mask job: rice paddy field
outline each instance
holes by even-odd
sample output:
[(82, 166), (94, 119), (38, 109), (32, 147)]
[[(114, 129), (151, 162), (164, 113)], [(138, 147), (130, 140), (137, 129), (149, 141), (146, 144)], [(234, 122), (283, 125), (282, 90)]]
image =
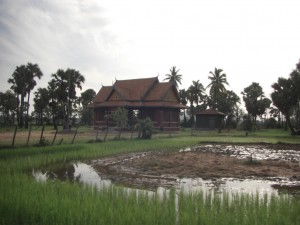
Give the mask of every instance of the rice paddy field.
[(174, 134), (157, 134), (150, 140), (137, 140), (128, 134), (127, 138), (117, 141), (112, 138), (105, 142), (86, 143), (88, 139), (95, 139), (94, 135), (73, 143), (57, 144), (41, 147), (23, 147), (25, 143), (21, 142), (16, 147), (6, 146), (1, 138), (0, 161), (0, 224), (82, 224), (207, 224), (282, 224), (295, 225), (300, 224), (300, 197), (287, 195), (271, 196), (266, 195), (262, 197), (257, 194), (225, 194), (221, 196), (216, 195), (212, 192), (208, 193), (196, 192), (191, 193), (170, 189), (161, 194), (154, 192), (144, 191), (117, 186), (110, 186), (99, 190), (97, 187), (80, 183), (67, 181), (55, 181), (37, 182), (31, 174), (32, 168), (40, 168), (51, 165), (75, 161), (80, 161), (133, 152), (162, 151), (174, 151), (179, 149), (198, 145), (205, 142), (236, 143), (285, 143), (300, 144), (300, 137), (293, 137), (286, 133), (274, 130), (257, 132), (246, 136), (243, 132), (231, 131), (225, 131), (220, 134), (216, 132), (196, 132), (192, 134), (190, 130)]

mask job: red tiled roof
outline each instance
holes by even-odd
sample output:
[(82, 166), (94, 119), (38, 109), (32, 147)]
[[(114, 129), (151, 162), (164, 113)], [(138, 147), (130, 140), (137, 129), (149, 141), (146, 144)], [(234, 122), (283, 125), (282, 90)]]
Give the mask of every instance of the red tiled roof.
[(95, 97), (94, 102), (94, 103), (98, 102), (102, 102), (106, 101), (107, 98), (111, 92), (113, 88), (111, 87), (113, 86), (102, 86), (102, 87), (99, 91)]
[[(157, 77), (149, 78), (126, 80), (117, 80), (113, 86), (103, 86), (97, 94), (94, 100), (93, 105), (94, 108), (103, 107), (161, 107), (184, 108), (190, 108), (185, 106), (180, 103), (177, 91), (173, 83), (168, 82), (160, 83)], [(175, 99), (169, 99), (165, 98), (168, 93), (172, 93), (171, 97)], [(109, 98), (114, 95), (118, 97), (114, 98)]]
[(190, 108), (179, 103), (174, 102), (158, 101), (140, 102), (134, 101), (136, 102), (128, 101), (107, 101), (105, 102), (99, 103), (95, 103), (94, 106), (94, 108), (103, 107), (144, 107), (148, 108), (155, 107), (160, 107), (179, 108)]
[(152, 77), (154, 78), (135, 79), (129, 80), (117, 80), (113, 86), (114, 90), (116, 90), (121, 95), (124, 100), (129, 100), (131, 101), (143, 99), (144, 97), (154, 84), (158, 82), (158, 78), (156, 77)]
[(197, 115), (220, 115), (224, 116), (227, 115), (217, 110), (211, 109), (208, 109), (194, 113)]
[(145, 98), (144, 100), (148, 101), (155, 100), (161, 100), (165, 96), (166, 92), (172, 88), (173, 84), (169, 82), (165, 82), (163, 83), (159, 83), (155, 84), (155, 85), (151, 91)]

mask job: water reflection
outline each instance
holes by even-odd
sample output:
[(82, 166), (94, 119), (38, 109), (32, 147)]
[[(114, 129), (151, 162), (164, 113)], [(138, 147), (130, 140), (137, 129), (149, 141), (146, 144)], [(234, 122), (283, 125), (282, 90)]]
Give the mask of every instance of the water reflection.
[[(231, 194), (247, 193), (249, 194), (270, 195), (274, 194), (277, 195), (281, 193), (300, 194), (300, 181), (293, 181), (293, 182), (286, 178), (269, 178), (268, 180), (254, 179), (245, 179), (225, 178), (204, 180), (200, 178), (184, 178), (180, 179), (169, 179), (165, 186), (161, 182), (161, 186), (155, 187), (155, 192), (162, 193), (171, 187), (187, 193), (192, 192), (203, 192), (204, 194), (208, 194), (212, 192), (218, 194), (226, 193)], [(133, 181), (130, 185), (130, 181), (125, 182), (121, 182), (117, 179), (109, 179), (104, 175), (100, 175), (95, 171), (93, 167), (85, 163), (80, 162), (76, 163), (65, 164), (58, 167), (54, 167), (41, 170), (33, 170), (32, 174), (37, 181), (56, 180), (82, 183), (88, 185), (95, 186), (99, 189), (116, 184), (132, 188), (141, 188), (139, 185), (135, 186)], [(143, 186), (144, 189), (153, 190), (153, 186), (149, 187)]]
[(36, 180), (41, 181), (52, 180), (56, 180), (73, 182), (77, 182), (89, 185), (98, 187), (99, 188), (107, 187), (111, 185), (111, 181), (107, 179), (102, 179), (93, 168), (89, 165), (84, 163), (79, 162), (77, 163), (71, 163), (62, 165), (62, 166), (40, 170), (33, 170), (32, 173)]

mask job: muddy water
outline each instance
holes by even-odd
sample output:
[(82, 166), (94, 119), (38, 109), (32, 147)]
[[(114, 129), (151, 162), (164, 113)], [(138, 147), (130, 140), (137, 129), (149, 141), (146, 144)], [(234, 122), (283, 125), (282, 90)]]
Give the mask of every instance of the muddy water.
[[(265, 195), (264, 194), (270, 195), (273, 194), (277, 195), (287, 191), (291, 194), (300, 194), (300, 181), (291, 181), (286, 178), (270, 178), (265, 180), (259, 179), (238, 179), (232, 178), (212, 179), (204, 180), (200, 178), (180, 178), (161, 177), (157, 183), (158, 178), (145, 177), (140, 179), (139, 181), (135, 181), (134, 185), (128, 181), (126, 182), (119, 178), (111, 179), (105, 177), (105, 175), (99, 175), (93, 167), (85, 163), (71, 163), (59, 168), (54, 169), (31, 171), (36, 180), (40, 181), (44, 181), (48, 179), (82, 183), (88, 185), (95, 186), (99, 189), (113, 185), (124, 185), (131, 188), (139, 188), (162, 192), (171, 187), (184, 192), (196, 192), (201, 191), (205, 194), (212, 191), (215, 193), (222, 193), (226, 192), (230, 194), (245, 193)], [(139, 185), (139, 184), (151, 183), (153, 181), (154, 185)]]
[(256, 160), (284, 160), (291, 161), (300, 162), (300, 146), (292, 145), (293, 146), (285, 145), (256, 145), (252, 146), (246, 145), (202, 145), (196, 147), (183, 149), (180, 151), (195, 151), (210, 152), (224, 154), (241, 159), (245, 159), (246, 158), (251, 157)]
[[(65, 164), (50, 168), (44, 168), (41, 170), (33, 170), (32, 173), (36, 180), (42, 181), (48, 179), (74, 182), (78, 182), (89, 185), (95, 186), (100, 189), (104, 187), (108, 187), (112, 185), (119, 185), (131, 188), (139, 189), (143, 189), (160, 192), (172, 188), (186, 192), (192, 192), (201, 191), (204, 193), (214, 192), (215, 193), (250, 193), (263, 195), (265, 194), (269, 195), (273, 194), (277, 195), (283, 193), (295, 194), (300, 195), (300, 183), (299, 179), (294, 179), (282, 177), (266, 177), (262, 178), (252, 177), (248, 177), (244, 179), (230, 178), (214, 178), (210, 179), (194, 178), (179, 178), (175, 176), (160, 175), (138, 174), (138, 176), (133, 175), (133, 171), (125, 171), (129, 169), (123, 166), (122, 163), (146, 157), (149, 153), (135, 153), (121, 156), (104, 158), (86, 163), (81, 162)], [(256, 160), (283, 160), (300, 162), (300, 152), (293, 149), (280, 149), (279, 145), (276, 149), (271, 149), (266, 146), (243, 146), (221, 145), (205, 145), (192, 148), (182, 149), (181, 152), (193, 151), (212, 152), (218, 154), (223, 154), (238, 158), (244, 158), (251, 157)], [(123, 173), (117, 173), (109, 171), (110, 165), (118, 167)], [(127, 176), (128, 172), (130, 172), (131, 176)], [(99, 170), (101, 164), (103, 169)]]

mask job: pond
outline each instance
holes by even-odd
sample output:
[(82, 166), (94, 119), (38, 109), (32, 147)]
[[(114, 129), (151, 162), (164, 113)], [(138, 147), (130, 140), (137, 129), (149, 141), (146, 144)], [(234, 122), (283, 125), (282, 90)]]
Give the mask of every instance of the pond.
[[(300, 195), (300, 155), (298, 149), (287, 149), (286, 145), (283, 150), (280, 147), (255, 145), (250, 146), (226, 145), (202, 145), (196, 147), (184, 149), (177, 152), (157, 152), (133, 153), (110, 157), (103, 158), (86, 162), (77, 162), (35, 170), (31, 171), (36, 180), (43, 181), (48, 179), (74, 182), (78, 182), (89, 185), (95, 186), (100, 189), (114, 185), (137, 189), (145, 189), (151, 191), (162, 192), (171, 188), (188, 192), (194, 192), (201, 191), (204, 193), (212, 192), (221, 194), (226, 192), (231, 194), (244, 193), (266, 195), (286, 193)], [(249, 162), (249, 157), (251, 157), (251, 163), (255, 161), (255, 163), (249, 165), (244, 162)], [(207, 163), (207, 167), (200, 167)], [(280, 174), (281, 176), (268, 176)], [(282, 174), (286, 174), (289, 176), (282, 176)], [(238, 171), (238, 175), (234, 172)]]

